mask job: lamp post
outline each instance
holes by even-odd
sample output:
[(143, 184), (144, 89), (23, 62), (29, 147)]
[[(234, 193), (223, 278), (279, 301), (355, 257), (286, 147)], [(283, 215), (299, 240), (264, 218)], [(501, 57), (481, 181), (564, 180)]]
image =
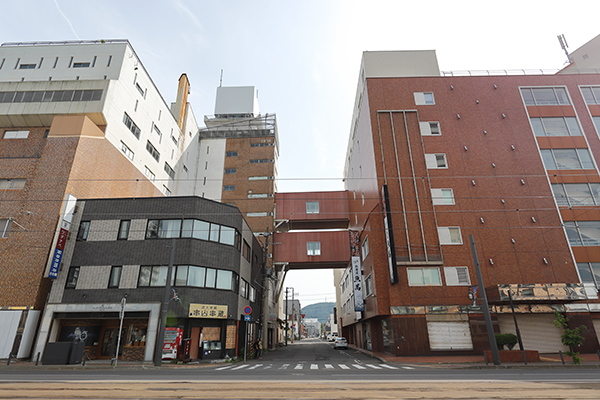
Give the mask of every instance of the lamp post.
[(170, 259), (167, 273), (164, 299), (161, 308), (161, 318), (159, 324), (160, 324), (155, 347), (154, 364), (156, 366), (161, 366), (162, 362), (162, 354), (165, 332), (168, 309), (171, 297), (171, 277), (174, 260), (176, 239), (172, 239)]

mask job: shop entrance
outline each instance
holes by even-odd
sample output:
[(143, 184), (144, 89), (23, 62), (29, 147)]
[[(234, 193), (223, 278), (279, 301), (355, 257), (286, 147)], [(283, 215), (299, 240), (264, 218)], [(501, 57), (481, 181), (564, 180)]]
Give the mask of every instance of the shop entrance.
[[(101, 334), (101, 342), (99, 347), (99, 351), (98, 358), (103, 359), (109, 359), (114, 357), (115, 355), (118, 340), (118, 336), (119, 328), (105, 327)], [(123, 345), (125, 342), (127, 332), (124, 330), (121, 336), (121, 345), (119, 349), (119, 356), (122, 356), (123, 350)]]

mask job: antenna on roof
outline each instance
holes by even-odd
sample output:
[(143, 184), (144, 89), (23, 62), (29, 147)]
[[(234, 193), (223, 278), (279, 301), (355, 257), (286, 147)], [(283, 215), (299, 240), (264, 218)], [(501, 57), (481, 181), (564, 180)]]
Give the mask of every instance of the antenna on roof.
[(567, 52), (568, 45), (565, 38), (564, 34), (562, 34), (557, 36), (558, 39), (562, 49), (563, 49), (567, 57), (569, 63), (573, 62), (572, 61), (570, 58), (568, 51)]
[(223, 71), (223, 69), (221, 69), (220, 82), (219, 87), (222, 87)]

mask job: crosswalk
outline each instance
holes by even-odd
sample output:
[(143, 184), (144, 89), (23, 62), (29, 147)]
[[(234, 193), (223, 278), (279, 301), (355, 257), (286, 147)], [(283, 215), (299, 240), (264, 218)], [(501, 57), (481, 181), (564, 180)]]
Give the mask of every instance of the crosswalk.
[(299, 363), (295, 364), (285, 363), (279, 365), (258, 363), (254, 364), (238, 364), (228, 365), (216, 368), (215, 371), (232, 371), (243, 370), (247, 371), (273, 369), (295, 371), (304, 370), (302, 371), (329, 370), (331, 371), (336, 370), (398, 370), (403, 369), (410, 370), (415, 368), (407, 366), (398, 366), (398, 367), (386, 364), (374, 364), (352, 363), (348, 364), (342, 363), (308, 363)]

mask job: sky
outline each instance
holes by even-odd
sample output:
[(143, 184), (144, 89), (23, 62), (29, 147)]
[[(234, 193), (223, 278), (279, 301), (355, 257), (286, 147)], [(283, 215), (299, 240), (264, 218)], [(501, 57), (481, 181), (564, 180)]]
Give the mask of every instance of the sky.
[[(274, 1), (132, 0), (1, 0), (0, 42), (128, 39), (168, 104), (175, 101), (178, 77), (186, 72), (191, 84), (190, 102), (198, 121), (213, 113), (216, 92), (223, 69), (223, 86), (254, 86), (258, 89), (260, 112), (277, 114), (280, 147), (278, 190), (282, 192), (344, 190), (342, 177), (362, 52), (380, 50), (435, 50), (441, 71), (539, 69), (558, 69), (565, 66), (566, 57), (556, 37), (564, 33), (571, 52), (600, 33), (598, 22), (599, 0), (545, 1), (532, 0), (476, 1), (332, 0)], [(284, 286), (293, 287), (303, 306), (322, 301), (335, 301), (332, 271), (291, 271)]]

